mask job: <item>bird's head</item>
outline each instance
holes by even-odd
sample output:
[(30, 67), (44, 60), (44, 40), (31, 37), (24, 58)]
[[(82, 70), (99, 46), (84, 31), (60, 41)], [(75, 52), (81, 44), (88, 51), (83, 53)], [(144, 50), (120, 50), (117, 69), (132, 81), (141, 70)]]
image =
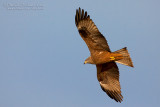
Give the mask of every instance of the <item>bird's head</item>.
[(92, 60), (91, 56), (87, 58), (84, 62), (84, 64), (94, 64)]
[(84, 64), (90, 63), (86, 60), (85, 59)]

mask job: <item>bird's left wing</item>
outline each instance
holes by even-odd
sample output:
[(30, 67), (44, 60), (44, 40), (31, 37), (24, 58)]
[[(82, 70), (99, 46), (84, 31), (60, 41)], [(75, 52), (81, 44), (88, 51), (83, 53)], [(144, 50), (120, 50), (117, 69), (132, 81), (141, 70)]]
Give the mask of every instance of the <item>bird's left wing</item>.
[(98, 29), (92, 20), (88, 14), (87, 16), (87, 12), (82, 9), (82, 11), (80, 8), (76, 10), (75, 21), (75, 23), (81, 36), (86, 43), (90, 51), (95, 50), (105, 50), (110, 51), (108, 44), (104, 36), (100, 33)]
[(97, 78), (103, 91), (106, 92), (107, 95), (111, 98), (118, 102), (121, 102), (123, 98), (123, 96), (121, 94), (121, 89), (119, 81), (119, 71), (117, 66), (115, 62), (108, 62), (108, 63), (97, 65), (96, 64), (97, 70)]

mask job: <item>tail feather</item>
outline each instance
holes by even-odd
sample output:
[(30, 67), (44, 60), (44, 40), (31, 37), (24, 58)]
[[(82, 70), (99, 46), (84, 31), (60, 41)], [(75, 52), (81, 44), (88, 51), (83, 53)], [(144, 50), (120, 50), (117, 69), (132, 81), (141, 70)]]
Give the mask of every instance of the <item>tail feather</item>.
[(128, 52), (127, 48), (125, 48), (127, 47), (123, 48), (114, 52), (115, 53), (119, 53), (124, 57), (122, 59), (115, 61), (115, 62), (125, 65), (132, 67), (134, 67), (132, 61)]

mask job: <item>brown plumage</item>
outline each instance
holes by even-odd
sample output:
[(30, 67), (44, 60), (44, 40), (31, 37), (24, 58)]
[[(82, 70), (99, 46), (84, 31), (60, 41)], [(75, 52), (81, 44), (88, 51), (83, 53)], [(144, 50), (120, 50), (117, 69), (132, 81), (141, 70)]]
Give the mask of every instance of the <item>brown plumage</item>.
[(123, 100), (123, 96), (121, 94), (121, 89), (119, 81), (119, 72), (116, 62), (132, 67), (133, 67), (133, 63), (132, 62), (129, 54), (126, 47), (112, 53), (105, 38), (99, 31), (98, 29), (92, 20), (88, 14), (87, 16), (87, 12), (82, 9), (82, 11), (80, 8), (76, 10), (75, 21), (75, 23), (78, 29), (80, 35), (87, 45), (90, 51), (91, 56), (88, 57), (85, 61), (85, 63), (95, 64), (97, 68), (97, 78), (103, 91), (107, 93), (108, 96), (118, 102), (120, 102)]

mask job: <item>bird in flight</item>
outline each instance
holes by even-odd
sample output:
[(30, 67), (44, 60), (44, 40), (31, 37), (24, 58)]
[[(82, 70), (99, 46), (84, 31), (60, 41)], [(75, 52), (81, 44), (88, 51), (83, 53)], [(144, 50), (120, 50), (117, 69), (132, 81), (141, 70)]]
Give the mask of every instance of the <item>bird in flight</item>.
[(112, 53), (105, 38), (98, 29), (92, 20), (88, 14), (87, 16), (87, 12), (80, 8), (76, 10), (75, 21), (76, 26), (80, 35), (85, 42), (88, 47), (90, 52), (90, 56), (85, 60), (84, 64), (95, 64), (97, 69), (97, 78), (103, 91), (111, 98), (118, 102), (121, 102), (123, 99), (123, 97), (121, 93), (121, 89), (119, 79), (119, 70), (117, 65), (116, 62), (127, 66), (133, 67), (133, 64), (127, 49), (126, 47), (123, 48)]

